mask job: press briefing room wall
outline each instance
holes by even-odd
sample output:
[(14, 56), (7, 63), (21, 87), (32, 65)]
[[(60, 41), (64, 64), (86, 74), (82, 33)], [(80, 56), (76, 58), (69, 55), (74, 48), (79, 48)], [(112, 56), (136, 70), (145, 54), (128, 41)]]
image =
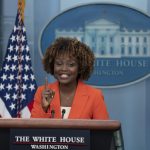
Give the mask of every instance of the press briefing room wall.
[[(135, 83), (124, 86), (112, 88), (98, 87), (103, 90), (105, 99), (108, 109), (111, 118), (120, 121), (122, 125), (122, 129), (124, 141), (124, 145), (126, 150), (148, 150), (150, 138), (150, 130), (149, 126), (150, 122), (148, 118), (150, 115), (150, 103), (149, 99), (150, 95), (149, 88), (150, 90), (150, 77), (145, 78), (145, 79)], [(103, 1), (99, 0), (54, 0), (56, 1), (46, 0), (43, 1), (39, 0), (26, 0), (25, 17), (25, 24), (27, 32), (28, 42), (31, 50), (30, 51), (32, 59), (32, 62), (36, 78), (38, 85), (44, 84), (44, 79), (47, 74), (43, 71), (43, 67), (41, 62), (40, 43), (39, 45), (41, 35), (44, 28), (53, 18), (68, 9), (82, 5), (93, 3), (103, 3)], [(2, 0), (0, 3), (1, 10), (0, 11), (1, 20), (0, 27), (0, 41), (1, 45), (0, 47), (2, 51), (0, 51), (1, 56), (0, 57), (0, 65), (4, 57), (9, 36), (13, 27), (16, 15), (17, 7), (17, 0)], [(116, 4), (134, 8), (141, 12), (143, 12), (148, 16), (150, 12), (150, 4), (149, 0), (141, 0), (143, 1), (135, 0), (131, 0), (133, 1), (128, 0), (122, 1), (124, 0), (109, 0), (104, 3)], [(55, 80), (51, 77), (49, 77), (49, 83)]]

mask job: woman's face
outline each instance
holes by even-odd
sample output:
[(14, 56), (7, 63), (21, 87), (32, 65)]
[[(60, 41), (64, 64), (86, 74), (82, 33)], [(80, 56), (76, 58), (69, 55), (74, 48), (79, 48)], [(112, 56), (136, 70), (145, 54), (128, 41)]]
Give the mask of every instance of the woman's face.
[(78, 66), (77, 59), (74, 57), (70, 57), (70, 56), (66, 54), (67, 55), (61, 55), (56, 57), (54, 63), (54, 75), (56, 79), (61, 83), (59, 84), (71, 84), (69, 83), (73, 84), (77, 82), (78, 72)]

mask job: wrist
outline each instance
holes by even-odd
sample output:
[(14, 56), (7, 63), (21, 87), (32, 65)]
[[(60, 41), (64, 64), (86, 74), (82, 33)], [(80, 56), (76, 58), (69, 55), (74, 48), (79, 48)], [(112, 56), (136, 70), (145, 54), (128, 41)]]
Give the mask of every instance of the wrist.
[(50, 104), (47, 106), (43, 106), (42, 104), (42, 108), (45, 113), (47, 113), (49, 109)]

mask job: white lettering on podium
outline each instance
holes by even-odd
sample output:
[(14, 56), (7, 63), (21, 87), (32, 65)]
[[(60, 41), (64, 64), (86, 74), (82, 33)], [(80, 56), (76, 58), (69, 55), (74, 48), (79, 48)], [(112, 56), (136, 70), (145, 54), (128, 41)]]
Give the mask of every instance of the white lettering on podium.
[(41, 150), (44, 149), (64, 149), (62, 150), (68, 149), (68, 145), (31, 145), (31, 149), (37, 149), (35, 150), (39, 149)]
[(15, 136), (16, 142), (29, 142), (29, 136)]
[(56, 137), (45, 137), (37, 136), (33, 136), (32, 138), (34, 142), (56, 142)]
[(60, 137), (60, 142), (67, 143), (84, 143), (84, 137)]

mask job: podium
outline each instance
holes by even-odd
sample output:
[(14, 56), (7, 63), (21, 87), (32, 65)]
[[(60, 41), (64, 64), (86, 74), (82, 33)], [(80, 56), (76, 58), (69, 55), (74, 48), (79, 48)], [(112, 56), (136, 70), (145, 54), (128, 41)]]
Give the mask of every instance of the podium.
[(6, 119), (0, 118), (0, 148), (7, 150), (18, 149), (26, 150), (29, 149), (67, 149), (76, 150), (80, 149), (93, 150), (123, 150), (123, 142), (120, 122), (115, 120), (99, 121), (101, 120), (75, 119), (34, 119), (36, 118), (28, 119)]

